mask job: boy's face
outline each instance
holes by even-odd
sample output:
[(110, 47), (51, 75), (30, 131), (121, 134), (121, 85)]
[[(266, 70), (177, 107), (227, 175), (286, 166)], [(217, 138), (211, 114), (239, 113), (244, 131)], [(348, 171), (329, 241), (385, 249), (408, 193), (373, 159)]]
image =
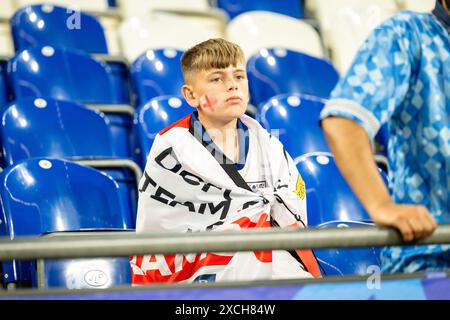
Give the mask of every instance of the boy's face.
[(247, 76), (245, 67), (243, 63), (239, 63), (235, 66), (231, 65), (223, 69), (217, 69), (203, 70), (195, 75), (190, 84), (183, 86), (182, 92), (184, 97), (191, 106), (198, 108), (201, 115), (215, 122), (227, 123), (241, 116), (245, 113), (249, 99), (249, 93)]

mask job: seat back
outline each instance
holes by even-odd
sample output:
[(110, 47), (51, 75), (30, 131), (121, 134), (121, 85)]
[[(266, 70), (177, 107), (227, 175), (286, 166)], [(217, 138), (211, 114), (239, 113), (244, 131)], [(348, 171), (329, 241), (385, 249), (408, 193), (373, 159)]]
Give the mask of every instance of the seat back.
[(138, 57), (132, 64), (130, 68), (131, 80), (137, 96), (136, 105), (144, 104), (154, 97), (165, 95), (179, 95), (181, 92), (181, 88), (184, 83), (181, 67), (181, 61), (182, 51), (174, 49), (150, 49)]
[(77, 1), (69, 0), (13, 0), (17, 3), (17, 7), (21, 7), (30, 5), (34, 4), (43, 3), (53, 5), (58, 5), (64, 7), (73, 7), (80, 10), (103, 12), (108, 9), (108, 0), (75, 0)]
[[(211, 38), (224, 38), (224, 19), (216, 16), (205, 14), (197, 14), (194, 12), (168, 12), (154, 11), (148, 13), (130, 17), (124, 20), (119, 27), (118, 33), (124, 55), (128, 60), (131, 63), (139, 56), (149, 49), (162, 48), (175, 48), (179, 50), (186, 50), (195, 45)], [(180, 30), (183, 30), (183, 36), (180, 36)]]
[(298, 170), (305, 182), (307, 199), (308, 225), (315, 226), (327, 222), (336, 220), (353, 221), (372, 222), (371, 218), (349, 186), (341, 174), (335, 163), (333, 155), (327, 152), (315, 152), (302, 155), (294, 160)]
[[(116, 30), (122, 19), (122, 12), (113, 8), (108, 5), (108, 0), (78, 0), (74, 1), (70, 0), (12, 0), (16, 2), (16, 7), (20, 8), (31, 5), (38, 4), (43, 5), (43, 12), (52, 6), (58, 6), (63, 7), (66, 11), (66, 20), (59, 26), (69, 30), (59, 30), (59, 34), (63, 34), (74, 29), (86, 28), (85, 31), (91, 31), (92, 23), (88, 30), (85, 23), (86, 19), (95, 19), (102, 27), (101, 33), (99, 27), (95, 25), (95, 34), (87, 34), (87, 37), (98, 43), (89, 43), (84, 41), (80, 44), (80, 39), (75, 39), (75, 48), (92, 53), (107, 53), (116, 57), (121, 55), (121, 50), (119, 46)], [(60, 46), (60, 43), (69, 46), (64, 39), (58, 39), (58, 43), (50, 42), (44, 44)], [(68, 35), (70, 40), (78, 35)], [(106, 40), (106, 47), (103, 45)]]
[(15, 0), (1, 0), (0, 13), (0, 56), (4, 56), (7, 57), (11, 56), (14, 52), (14, 48), (12, 39), (9, 21), (10, 17), (13, 15), (16, 8), (15, 4)]
[[(130, 215), (120, 200), (117, 183), (109, 176), (94, 169), (69, 161), (51, 158), (30, 158), (8, 167), (0, 174), (0, 195), (2, 224), (0, 224), (0, 234), (12, 238), (23, 236), (40, 235), (46, 233), (60, 231), (117, 230), (131, 229), (132, 223)], [(6, 282), (31, 280), (31, 272), (29, 263), (21, 261), (20, 263), (14, 262), (4, 262), (3, 267)]]
[(18, 10), (11, 19), (11, 29), (16, 52), (21, 51), (31, 46), (40, 45), (42, 46), (49, 45), (56, 47), (77, 49), (91, 53), (101, 53), (105, 54), (108, 52), (106, 39), (103, 28), (95, 16), (79, 11), (63, 7), (46, 4), (38, 4), (24, 7)]
[(2, 233), (10, 237), (28, 235), (37, 235), (49, 232), (60, 231), (69, 231), (91, 229), (127, 229), (131, 225), (129, 214), (119, 200), (118, 186), (111, 177), (92, 168), (66, 160), (50, 158), (30, 158), (8, 167), (0, 174), (0, 181), (3, 187), (0, 191), (3, 215)]
[(339, 79), (338, 73), (330, 63), (322, 59), (317, 58), (295, 51), (278, 48), (271, 48), (267, 49), (262, 49), (248, 60), (247, 67), (250, 90), (253, 104), (257, 107), (266, 102), (270, 98), (278, 94), (289, 93), (299, 93), (311, 95), (323, 98), (327, 98)]
[(346, 73), (353, 61), (358, 50), (373, 30), (385, 20), (389, 18), (397, 12), (397, 9), (384, 8), (378, 5), (370, 5), (368, 4), (364, 7), (360, 5), (356, 6), (343, 7), (333, 12), (332, 17), (333, 23), (329, 31), (329, 44), (334, 63), (336, 67), (342, 74)]
[[(380, 247), (366, 247), (362, 248), (338, 248), (316, 249), (314, 251), (324, 276), (331, 276), (356, 275), (369, 275), (376, 271), (380, 272), (381, 268), (380, 253)], [(352, 228), (374, 226), (374, 223), (366, 223), (358, 221), (328, 221), (317, 226), (318, 229), (335, 228)]]
[(320, 151), (329, 152), (330, 150), (322, 130), (319, 123), (320, 113), (324, 106), (325, 100), (312, 96), (297, 94), (281, 94), (273, 97), (258, 110), (257, 117), (259, 122), (273, 135), (277, 135), (290, 155), (294, 158), (307, 153)]
[(72, 102), (57, 100), (49, 98), (30, 98), (18, 99), (10, 105), (3, 115), (0, 130), (5, 153), (5, 158), (9, 166), (27, 158), (48, 156), (58, 158), (88, 159), (103, 158), (111, 158), (115, 156), (111, 134), (108, 127), (108, 121), (103, 114)]
[(115, 74), (110, 66), (103, 62), (93, 59), (86, 53), (47, 46), (34, 46), (23, 51), (14, 56), (8, 63), (8, 76), (10, 80), (12, 89), (16, 98), (45, 96), (63, 100), (68, 100), (82, 103), (103, 104), (126, 104), (130, 103), (129, 94), (129, 87), (122, 74)]
[(189, 11), (201, 11), (205, 12), (211, 10), (211, 8), (209, 5), (209, 0), (188, 0), (190, 1), (182, 0), (150, 0), (152, 1), (144, 0), (118, 0), (118, 5), (124, 17), (129, 17), (142, 14), (144, 12), (148, 13), (149, 12), (159, 10), (166, 10)]
[(4, 19), (8, 19), (14, 14), (15, 6), (14, 0), (3, 0), (2, 2), (2, 6), (0, 12), (0, 18)]
[[(308, 1), (308, 5), (313, 6), (314, 16), (318, 21), (320, 28), (322, 37), (325, 43), (330, 43), (330, 34), (337, 27), (336, 16), (341, 10), (348, 8), (361, 8), (359, 9), (371, 8), (373, 15), (372, 17), (364, 17), (369, 19), (365, 21), (360, 21), (362, 24), (369, 23), (378, 18), (378, 12), (388, 10), (393, 12), (398, 10), (398, 4), (401, 0), (396, 1), (388, 0), (367, 0), (363, 1), (353, 0), (341, 0), (337, 1), (321, 0), (316, 0), (312, 1)], [(405, 0), (409, 2), (414, 0)], [(361, 24), (359, 27), (363, 27)], [(424, 0), (417, 0), (422, 1)]]
[(431, 0), (398, 0), (397, 2), (401, 10), (406, 10), (422, 12), (430, 12), (434, 9), (436, 2), (437, 1)]
[[(261, 48), (280, 47), (305, 53), (320, 58), (324, 57), (324, 50), (318, 32), (310, 25), (304, 21), (281, 14), (265, 11), (249, 11), (241, 14), (228, 23), (226, 29), (226, 35), (227, 39), (241, 46), (247, 59), (258, 52)], [(249, 2), (261, 2), (259, 1), (246, 1)]]
[(168, 95), (154, 98), (144, 105), (143, 105), (136, 110), (134, 121), (135, 129), (141, 156), (141, 167), (145, 166), (146, 159), (156, 135), (163, 129), (171, 124), (193, 112), (194, 109), (188, 105), (186, 101), (179, 95)]
[(217, 0), (217, 6), (223, 10), (227, 13), (230, 19), (234, 18), (238, 15), (245, 12), (252, 11), (268, 11), (286, 15), (290, 16), (294, 18), (301, 19), (304, 17), (303, 2), (302, 0), (285, 0), (281, 1), (277, 0), (253, 1), (229, 0)]

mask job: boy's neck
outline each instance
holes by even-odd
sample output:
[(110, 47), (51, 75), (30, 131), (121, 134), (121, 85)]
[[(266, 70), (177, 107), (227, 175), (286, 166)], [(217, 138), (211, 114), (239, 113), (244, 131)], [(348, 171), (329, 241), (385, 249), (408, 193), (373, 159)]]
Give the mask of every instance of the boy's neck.
[(212, 140), (223, 152), (231, 161), (237, 162), (239, 153), (239, 145), (237, 127), (237, 119), (227, 122), (219, 122), (205, 117), (199, 111), (198, 117), (203, 126)]
[(223, 133), (224, 135), (228, 130), (236, 131), (237, 125), (237, 119), (234, 119), (228, 122), (220, 121), (216, 121), (213, 119), (206, 117), (200, 112), (199, 111), (198, 116), (198, 117), (203, 126), (206, 130), (219, 131)]

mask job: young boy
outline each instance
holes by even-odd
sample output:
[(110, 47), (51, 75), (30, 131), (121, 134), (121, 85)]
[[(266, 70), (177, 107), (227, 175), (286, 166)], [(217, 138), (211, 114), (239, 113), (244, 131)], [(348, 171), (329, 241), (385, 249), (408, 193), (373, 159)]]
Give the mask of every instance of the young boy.
[[(187, 102), (197, 110), (160, 132), (154, 142), (148, 157), (144, 175), (140, 182), (136, 233), (218, 231), (254, 228), (283, 227), (300, 228), (306, 226), (306, 200), (304, 183), (292, 160), (278, 140), (267, 132), (254, 120), (244, 114), (249, 100), (249, 94), (244, 55), (240, 47), (223, 39), (211, 39), (197, 45), (185, 52), (181, 59), (185, 84), (182, 89), (182, 93)], [(313, 277), (320, 275), (316, 259), (310, 250), (278, 251), (263, 252), (203, 253), (184, 255), (155, 255), (132, 257), (131, 262), (134, 285), (161, 282), (179, 282), (249, 280)]]

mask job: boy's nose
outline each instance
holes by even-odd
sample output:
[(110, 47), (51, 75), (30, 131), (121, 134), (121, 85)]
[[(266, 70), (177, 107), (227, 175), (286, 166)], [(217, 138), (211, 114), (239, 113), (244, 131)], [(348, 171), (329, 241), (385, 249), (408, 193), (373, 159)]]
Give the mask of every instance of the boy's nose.
[(230, 83), (228, 85), (229, 90), (237, 90), (238, 88), (237, 83), (234, 81), (230, 81)]

